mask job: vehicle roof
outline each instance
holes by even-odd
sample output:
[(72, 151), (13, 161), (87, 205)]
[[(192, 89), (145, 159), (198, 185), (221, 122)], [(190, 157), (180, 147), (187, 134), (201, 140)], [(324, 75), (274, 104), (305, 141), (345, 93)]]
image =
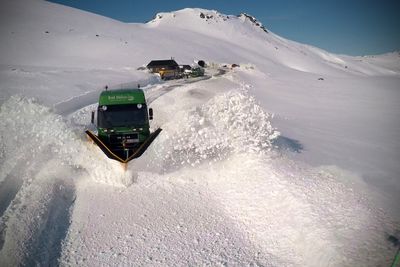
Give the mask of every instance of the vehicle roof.
[(130, 89), (117, 89), (102, 91), (99, 98), (99, 105), (110, 105), (131, 104), (139, 104), (139, 103), (143, 104), (146, 102), (144, 93), (142, 89), (134, 88)]

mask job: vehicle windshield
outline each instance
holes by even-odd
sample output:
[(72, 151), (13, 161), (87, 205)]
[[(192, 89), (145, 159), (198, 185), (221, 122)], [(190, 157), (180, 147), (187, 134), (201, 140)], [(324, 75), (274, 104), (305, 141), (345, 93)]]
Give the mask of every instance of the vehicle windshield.
[(141, 125), (146, 124), (147, 120), (147, 108), (146, 104), (128, 104), (124, 105), (120, 105), (98, 106), (98, 127), (102, 128), (123, 127), (128, 126)]

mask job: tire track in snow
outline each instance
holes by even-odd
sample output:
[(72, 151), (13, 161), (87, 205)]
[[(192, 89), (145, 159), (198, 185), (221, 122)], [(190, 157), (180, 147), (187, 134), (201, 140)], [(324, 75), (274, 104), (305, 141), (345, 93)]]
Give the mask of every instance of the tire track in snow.
[[(26, 265), (30, 266), (37, 265), (52, 266), (56, 265), (60, 256), (62, 243), (65, 237), (70, 224), (70, 212), (75, 196), (75, 188), (70, 181), (64, 177), (62, 173), (58, 172), (46, 174), (42, 168), (36, 175), (36, 179), (32, 183), (23, 186), (17, 195), (12, 204), (1, 219), (1, 234), (3, 243), (0, 253), (0, 261), (7, 266)], [(66, 171), (71, 172), (68, 168)]]
[[(12, 173), (8, 175), (0, 185), (0, 219), (20, 189), (23, 183), (23, 179), (18, 175), (14, 174), (16, 173)], [(0, 251), (2, 246), (1, 243), (1, 239), (0, 241)]]
[(0, 259), (1, 265), (7, 266), (38, 265), (53, 266), (58, 264), (58, 259), (61, 253), (61, 246), (70, 224), (70, 212), (75, 196), (75, 187), (71, 177), (65, 174), (73, 174), (74, 170), (63, 158), (63, 153), (69, 151), (64, 146), (68, 147), (68, 141), (73, 141), (67, 127), (60, 117), (50, 112), (48, 108), (39, 105), (31, 100), (17, 97), (13, 97), (2, 105), (0, 113), (0, 130), (1, 140), (8, 140), (3, 145), (2, 163), (0, 167), (0, 172), (2, 179), (0, 186)]
[(75, 186), (66, 183), (65, 180), (60, 180), (53, 184), (53, 197), (51, 200), (51, 204), (48, 210), (47, 219), (45, 223), (43, 231), (41, 231), (36, 243), (38, 244), (35, 250), (33, 250), (30, 258), (32, 263), (40, 263), (40, 265), (44, 265), (53, 266), (58, 265), (58, 262), (61, 255), (62, 247), (62, 242), (66, 237), (70, 224), (70, 209), (71, 209), (75, 199)]
[(56, 264), (61, 252), (61, 244), (64, 239), (70, 223), (70, 215), (69, 211), (72, 206), (75, 195), (75, 188), (70, 177), (66, 177), (64, 173), (74, 173), (71, 169), (67, 167), (63, 170), (59, 168), (60, 162), (51, 158), (50, 154), (41, 161), (35, 161), (10, 177), (14, 178), (19, 175), (22, 185), (0, 219), (0, 262), (10, 266), (17, 265), (42, 265), (53, 266)]

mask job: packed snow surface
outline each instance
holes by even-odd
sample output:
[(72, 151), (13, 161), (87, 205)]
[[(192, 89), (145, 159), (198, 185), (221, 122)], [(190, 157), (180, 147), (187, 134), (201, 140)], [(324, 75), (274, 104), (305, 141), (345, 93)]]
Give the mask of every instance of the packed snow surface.
[[(216, 11), (191, 8), (160, 14), (145, 24), (128, 24), (45, 1), (4, 0), (0, 5), (0, 260), (0, 266), (38, 265), (53, 266), (179, 266), (196, 265), (227, 266), (388, 266), (394, 257), (399, 244), (400, 146), (400, 104), (400, 56), (398, 52), (375, 56), (354, 57), (332, 54), (317, 48), (287, 40), (275, 34), (249, 14), (225, 15)], [(111, 88), (129, 88), (141, 85), (155, 116), (150, 127), (164, 129), (142, 157), (131, 162), (125, 172), (118, 162), (107, 159), (100, 149), (87, 141), (84, 130), (91, 128), (90, 113), (95, 109), (98, 96), (106, 84)], [(165, 81), (139, 68), (154, 59), (166, 59), (172, 56), (181, 64), (190, 64), (199, 59), (207, 61), (206, 75), (200, 78)]]

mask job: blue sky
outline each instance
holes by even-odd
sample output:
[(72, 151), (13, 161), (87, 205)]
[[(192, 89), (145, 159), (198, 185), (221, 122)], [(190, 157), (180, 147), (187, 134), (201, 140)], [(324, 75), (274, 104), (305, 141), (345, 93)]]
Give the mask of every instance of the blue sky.
[(270, 0), (179, 0), (161, 1), (157, 0), (149, 1), (121, 0), (51, 0), (51, 1), (95, 13), (125, 22), (145, 22), (153, 18), (156, 13), (172, 11), (188, 7), (196, 7), (215, 10), (227, 15), (235, 15), (245, 12), (251, 14), (264, 24), (266, 28), (283, 37), (300, 42), (313, 45), (334, 53), (353, 55), (379, 54), (393, 51), (400, 50), (400, 0)]

